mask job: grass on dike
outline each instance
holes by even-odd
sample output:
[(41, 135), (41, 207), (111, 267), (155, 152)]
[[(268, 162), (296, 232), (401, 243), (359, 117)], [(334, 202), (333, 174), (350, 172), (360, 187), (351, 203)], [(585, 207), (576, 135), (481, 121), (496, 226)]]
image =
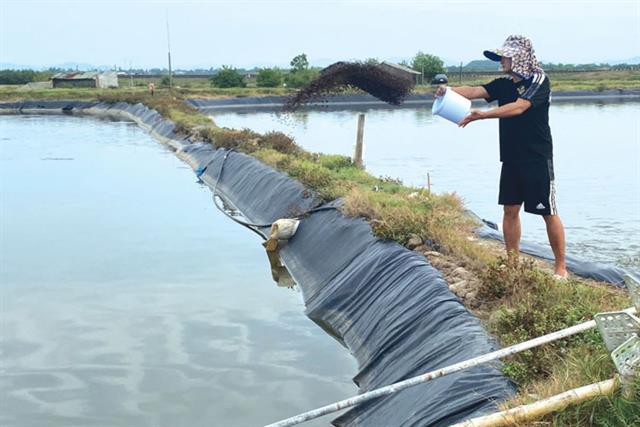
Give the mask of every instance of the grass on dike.
[[(152, 97), (144, 90), (125, 92), (119, 90), (51, 89), (43, 91), (41, 99), (95, 99), (107, 102), (142, 102), (175, 122), (179, 131), (213, 143), (219, 147), (233, 148), (253, 156), (267, 164), (286, 173), (317, 192), (323, 200), (344, 199), (343, 213), (351, 217), (362, 216), (369, 221), (375, 235), (404, 244), (415, 234), (430, 242), (433, 248), (456, 259), (459, 264), (472, 271), (482, 280), (478, 295), (483, 301), (482, 309), (476, 312), (490, 332), (496, 336), (502, 346), (507, 346), (562, 329), (593, 318), (594, 313), (627, 308), (631, 303), (626, 293), (609, 285), (571, 278), (568, 283), (560, 283), (528, 261), (513, 265), (470, 238), (476, 224), (464, 212), (462, 201), (455, 193), (434, 194), (424, 189), (405, 186), (398, 180), (388, 177), (375, 177), (353, 165), (349, 157), (306, 152), (291, 137), (279, 132), (260, 134), (247, 129), (241, 130), (219, 128), (206, 116), (184, 103), (184, 94), (161, 89)], [(511, 407), (554, 395), (569, 389), (611, 378), (616, 370), (598, 333), (592, 330), (576, 336), (521, 353), (505, 360), (503, 372), (519, 385), (519, 394), (503, 406)], [(566, 425), (631, 426), (640, 424), (640, 379), (636, 385), (634, 398), (627, 400), (618, 392), (613, 396), (593, 399), (547, 416), (543, 420), (552, 425)], [(7, 98), (3, 87), (0, 97)]]

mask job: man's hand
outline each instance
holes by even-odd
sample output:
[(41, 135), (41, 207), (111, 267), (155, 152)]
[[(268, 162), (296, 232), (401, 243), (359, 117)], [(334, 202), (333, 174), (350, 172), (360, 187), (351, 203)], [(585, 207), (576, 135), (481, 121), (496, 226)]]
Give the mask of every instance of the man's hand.
[(485, 116), (484, 112), (477, 110), (471, 110), (471, 112), (461, 120), (458, 124), (458, 126), (463, 128), (468, 124), (473, 121), (480, 120), (485, 118)]

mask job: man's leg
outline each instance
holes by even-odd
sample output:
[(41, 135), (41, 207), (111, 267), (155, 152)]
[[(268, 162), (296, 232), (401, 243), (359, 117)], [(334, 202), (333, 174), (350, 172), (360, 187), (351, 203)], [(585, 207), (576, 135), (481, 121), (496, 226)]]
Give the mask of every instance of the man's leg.
[(543, 217), (546, 224), (546, 227), (549, 240), (551, 246), (555, 257), (555, 274), (564, 277), (568, 276), (568, 273), (566, 269), (565, 250), (565, 237), (564, 228), (559, 216), (557, 215), (545, 215)]
[(519, 254), (519, 245), (521, 234), (521, 227), (519, 213), (521, 205), (517, 203), (517, 205), (504, 205), (503, 228), (504, 237), (508, 258), (513, 261), (517, 261)]

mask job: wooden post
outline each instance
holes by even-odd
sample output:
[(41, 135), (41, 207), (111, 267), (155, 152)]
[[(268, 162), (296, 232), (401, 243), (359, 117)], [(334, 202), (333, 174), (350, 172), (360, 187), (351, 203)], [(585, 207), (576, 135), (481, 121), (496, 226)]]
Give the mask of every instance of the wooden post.
[(356, 167), (362, 168), (364, 167), (363, 158), (363, 136), (364, 128), (365, 114), (361, 113), (358, 115), (357, 136), (356, 145), (355, 149), (354, 158), (354, 163)]
[(431, 184), (430, 173), (427, 173), (427, 183), (428, 193), (431, 194)]

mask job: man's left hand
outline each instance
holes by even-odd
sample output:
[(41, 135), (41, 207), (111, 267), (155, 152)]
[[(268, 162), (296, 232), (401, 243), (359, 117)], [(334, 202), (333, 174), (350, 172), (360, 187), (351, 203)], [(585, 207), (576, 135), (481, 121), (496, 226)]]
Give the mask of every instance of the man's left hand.
[(480, 120), (485, 118), (484, 113), (481, 111), (475, 110), (471, 110), (471, 112), (466, 116), (458, 123), (459, 127), (463, 128), (468, 124), (473, 121)]

